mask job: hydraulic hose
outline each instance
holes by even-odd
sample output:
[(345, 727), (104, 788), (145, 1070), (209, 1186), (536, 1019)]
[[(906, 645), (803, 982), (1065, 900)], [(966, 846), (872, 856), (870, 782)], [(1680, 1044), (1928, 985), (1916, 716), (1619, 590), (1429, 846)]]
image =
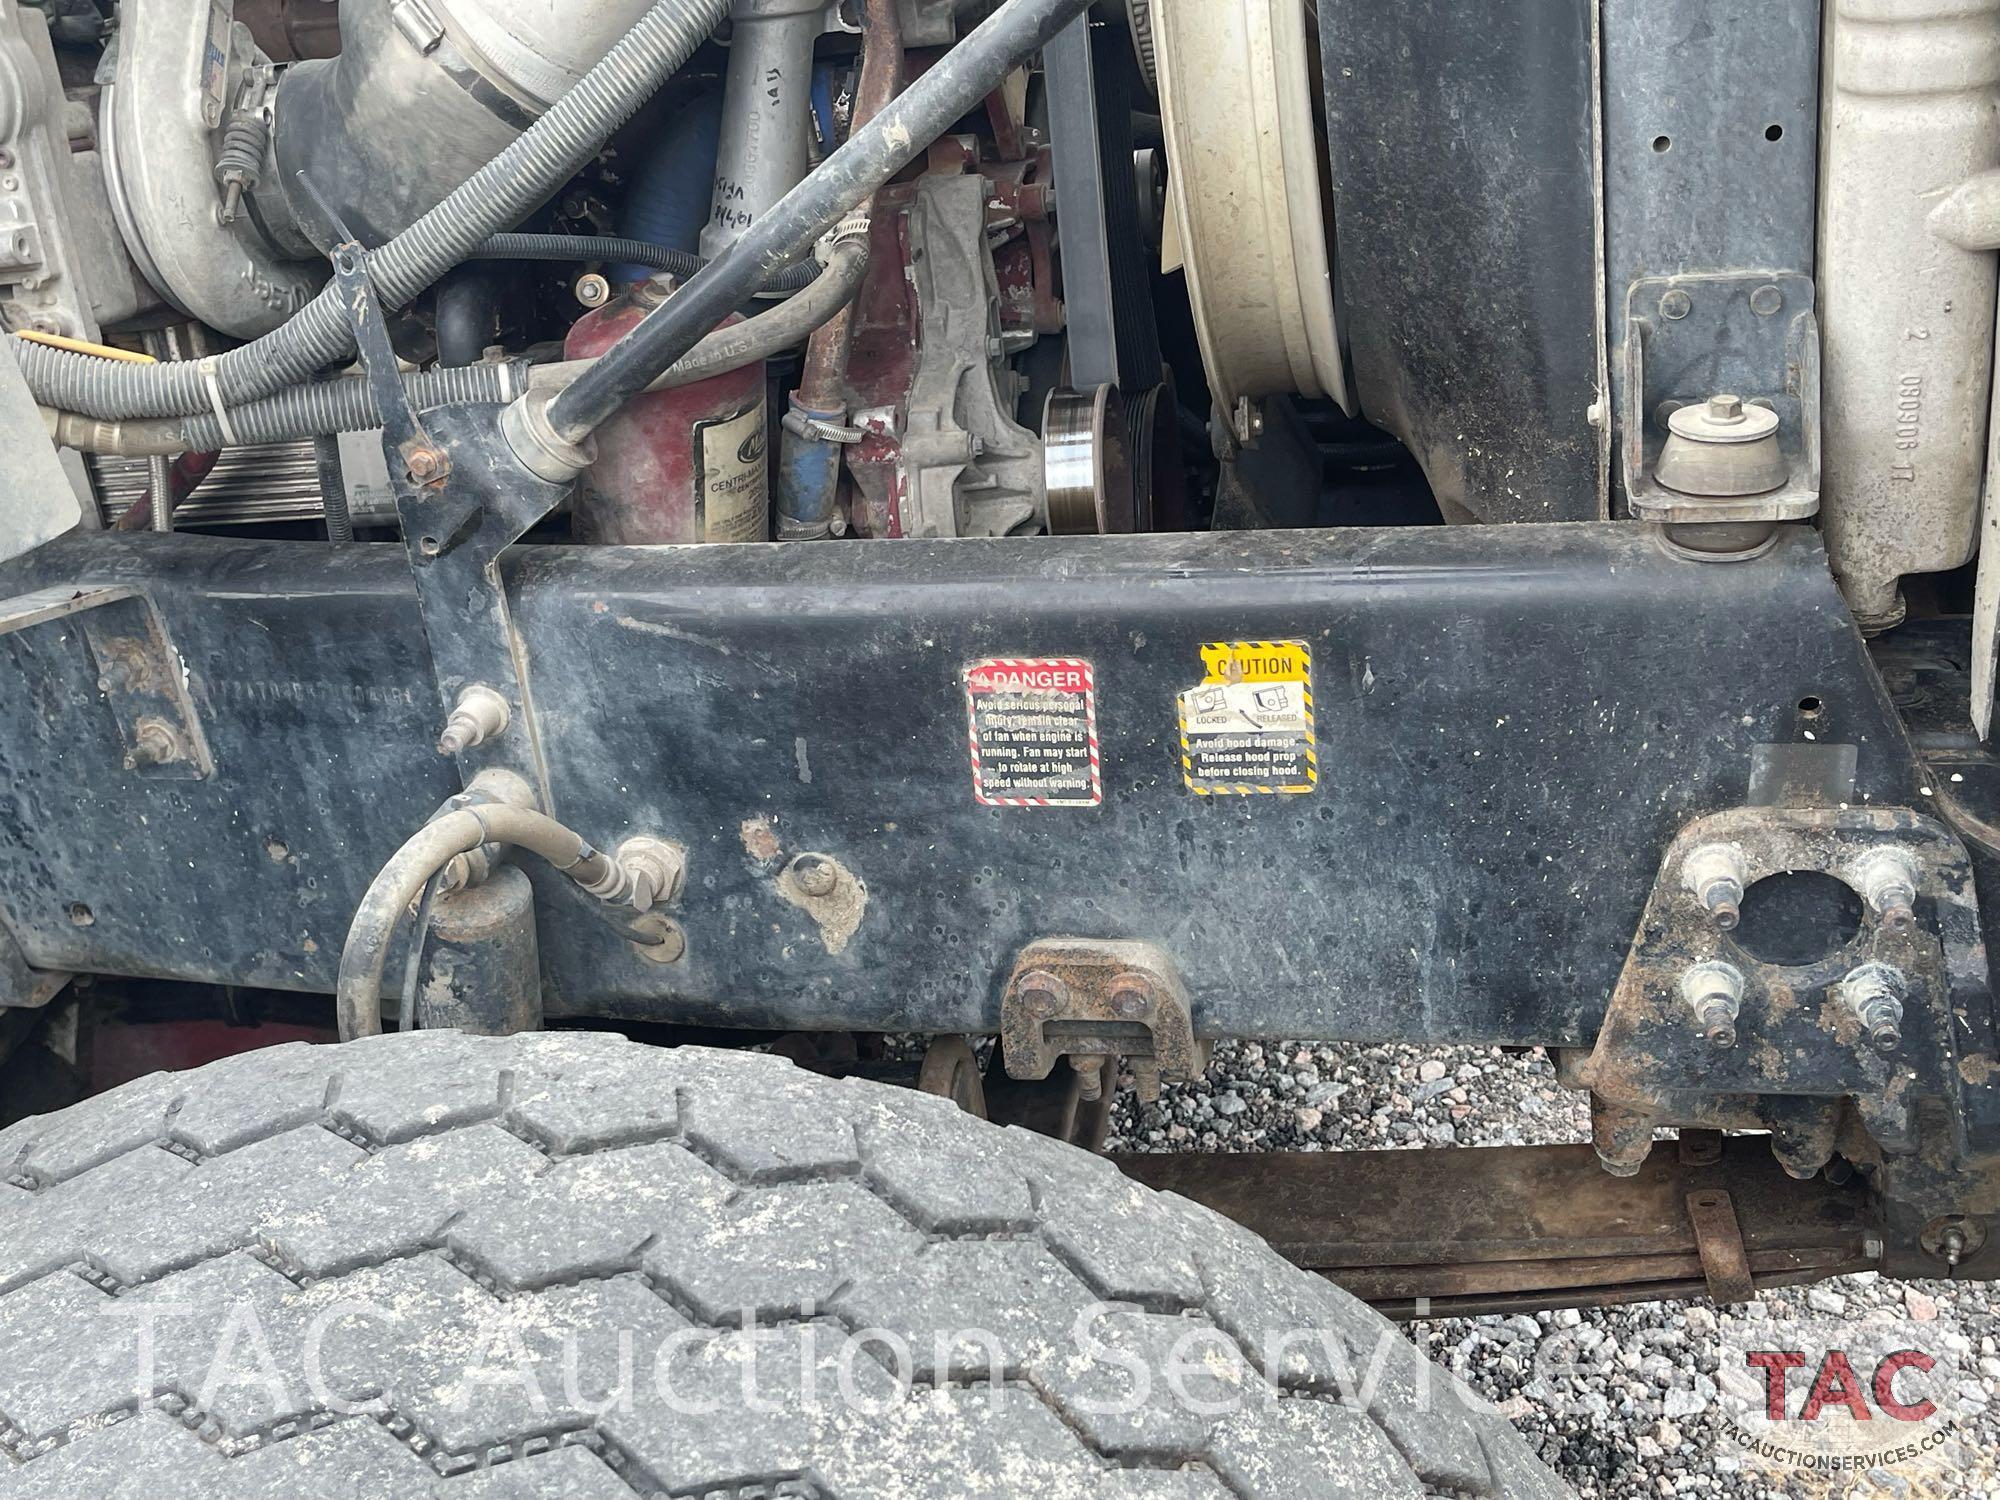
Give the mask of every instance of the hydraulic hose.
[[(473, 259), (621, 263), (669, 273), (685, 280), (694, 276), (708, 263), (698, 253), (623, 238), (510, 233), (491, 236), (473, 253)], [(819, 268), (810, 262), (786, 268), (765, 281), (759, 294), (792, 294), (807, 288), (819, 276)]]
[[(557, 445), (575, 446), (688, 352), (778, 269), (797, 259), (833, 223), (873, 194), (998, 87), (1007, 75), (1088, 8), (1091, 0), (1004, 0), (991, 16), (925, 73), (671, 298), (634, 328), (548, 406), (544, 423)], [(563, 452), (520, 455), (531, 470), (570, 458)], [(511, 423), (515, 431), (534, 431), (535, 423)]]
[[(609, 136), (676, 72), (726, 17), (731, 0), (660, 0), (615, 47), (517, 140), (418, 221), (370, 255), (370, 270), (377, 294), (387, 308), (399, 308), (463, 260), (493, 233), (516, 225), (586, 164)], [(41, 404), (106, 420), (183, 416), (248, 405), (309, 381), (322, 368), (351, 361), (355, 348), (347, 313), (331, 285), (288, 322), (256, 341), (206, 361), (141, 366), (115, 363), (24, 342), (16, 351), (23, 372)]]
[[(297, 387), (228, 413), (228, 431), (215, 415), (111, 424), (68, 413), (52, 416), (51, 437), (60, 445), (84, 451), (136, 456), (156, 453), (207, 452), (231, 445), (253, 446), (365, 430), (382, 424), (366, 379), (350, 377)], [(866, 238), (837, 241), (822, 272), (803, 292), (755, 317), (714, 331), (648, 389), (673, 389), (774, 357), (800, 343), (849, 304), (868, 269)], [(413, 408), (420, 411), (447, 405), (502, 404), (530, 390), (558, 391), (580, 377), (595, 361), (577, 361), (534, 366), (519, 361), (429, 371), (404, 377)]]
[(567, 827), (541, 813), (501, 803), (487, 803), (444, 814), (414, 834), (378, 873), (360, 902), (343, 949), (337, 978), (336, 1003), (341, 1040), (380, 1034), (383, 978), (396, 932), (404, 916), (432, 878), (454, 858), (490, 843), (515, 846), (540, 856), (600, 899), (614, 899), (621, 875), (614, 861)]

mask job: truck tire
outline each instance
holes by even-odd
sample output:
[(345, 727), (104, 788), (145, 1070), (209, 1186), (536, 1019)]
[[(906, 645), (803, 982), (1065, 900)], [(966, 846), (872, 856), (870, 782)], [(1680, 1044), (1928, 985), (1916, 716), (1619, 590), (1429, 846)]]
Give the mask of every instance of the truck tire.
[(160, 1074), (0, 1132), (0, 1496), (163, 1496), (730, 1497), (734, 1500), (1205, 1497), (1568, 1496), (1512, 1429), (1374, 1313), (1204, 1208), (1129, 1183), (1109, 1163), (1043, 1137), (986, 1124), (929, 1095), (810, 1075), (766, 1054), (648, 1048), (614, 1036), (565, 1032), (490, 1039), (443, 1032), (254, 1051), (182, 1074)]

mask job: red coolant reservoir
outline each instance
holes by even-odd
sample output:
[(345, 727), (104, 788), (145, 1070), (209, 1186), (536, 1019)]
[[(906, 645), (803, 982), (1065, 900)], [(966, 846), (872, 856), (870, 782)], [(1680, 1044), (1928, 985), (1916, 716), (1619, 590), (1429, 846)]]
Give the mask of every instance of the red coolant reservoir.
[[(583, 542), (605, 544), (662, 544), (765, 541), (771, 537), (765, 369), (759, 362), (679, 389), (641, 395), (595, 432), (597, 462), (586, 473), (574, 506), (575, 533)], [(670, 282), (654, 279), (576, 322), (566, 339), (566, 359), (585, 359), (603, 354), (668, 296)], [(724, 327), (743, 321), (734, 315)]]

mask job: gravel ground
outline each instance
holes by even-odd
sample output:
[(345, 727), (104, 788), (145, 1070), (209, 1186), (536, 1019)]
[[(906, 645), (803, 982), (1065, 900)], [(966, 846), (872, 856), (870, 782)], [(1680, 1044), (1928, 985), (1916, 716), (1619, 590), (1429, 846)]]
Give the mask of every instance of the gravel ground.
[[(1410, 1330), (1427, 1352), (1502, 1407), (1582, 1496), (1607, 1500), (1686, 1495), (1782, 1500), (1849, 1495), (2000, 1500), (2000, 1297), (1985, 1284), (1887, 1283), (1870, 1274), (1763, 1296), (1756, 1305), (1719, 1314), (1705, 1303), (1662, 1302), (1595, 1311), (1418, 1322)], [(1249, 1042), (1221, 1047), (1204, 1081), (1167, 1087), (1158, 1106), (1142, 1110), (1129, 1090), (1119, 1100), (1110, 1149), (1133, 1151), (1333, 1150), (1559, 1143), (1589, 1138), (1584, 1098), (1561, 1089), (1544, 1054)], [(1735, 1454), (1716, 1397), (1726, 1355), (1738, 1368), (1745, 1340), (1730, 1343), (1729, 1319), (1761, 1315), (1833, 1330), (1879, 1325), (1954, 1367), (1948, 1387), (1958, 1413), (1952, 1442), (1921, 1463), (1835, 1479), (1754, 1469)]]

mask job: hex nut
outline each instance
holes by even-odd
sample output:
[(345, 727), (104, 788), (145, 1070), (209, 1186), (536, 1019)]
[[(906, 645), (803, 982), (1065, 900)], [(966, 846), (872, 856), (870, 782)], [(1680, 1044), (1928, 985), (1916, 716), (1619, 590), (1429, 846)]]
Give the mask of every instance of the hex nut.
[(489, 685), (474, 683), (461, 691), (440, 735), (437, 748), (441, 755), (457, 756), (496, 737), (505, 731), (511, 719), (511, 709), (506, 699)]
[(1689, 1006), (1707, 1041), (1718, 1050), (1733, 1048), (1737, 1041), (1736, 1021), (1740, 1015), (1744, 986), (1743, 974), (1733, 965), (1718, 960), (1694, 965), (1683, 974), (1680, 983), (1681, 996)]
[(1697, 848), (1688, 855), (1682, 866), (1683, 885), (1699, 900), (1717, 928), (1724, 931), (1734, 930), (1740, 919), (1740, 905), (1745, 896), (1748, 873), (1742, 850), (1732, 844), (1709, 844)]
[(1850, 882), (1860, 893), (1885, 930), (1897, 935), (1907, 934), (1915, 928), (1914, 904), (1917, 897), (1920, 875), (1916, 861), (1908, 851), (1897, 847), (1882, 847), (1870, 851), (1855, 861), (1850, 873)]
[(1838, 992), (1839, 1000), (1861, 1024), (1870, 1046), (1879, 1054), (1888, 1055), (1900, 1049), (1906, 979), (1900, 971), (1886, 964), (1869, 963), (1852, 970), (1841, 983)]

